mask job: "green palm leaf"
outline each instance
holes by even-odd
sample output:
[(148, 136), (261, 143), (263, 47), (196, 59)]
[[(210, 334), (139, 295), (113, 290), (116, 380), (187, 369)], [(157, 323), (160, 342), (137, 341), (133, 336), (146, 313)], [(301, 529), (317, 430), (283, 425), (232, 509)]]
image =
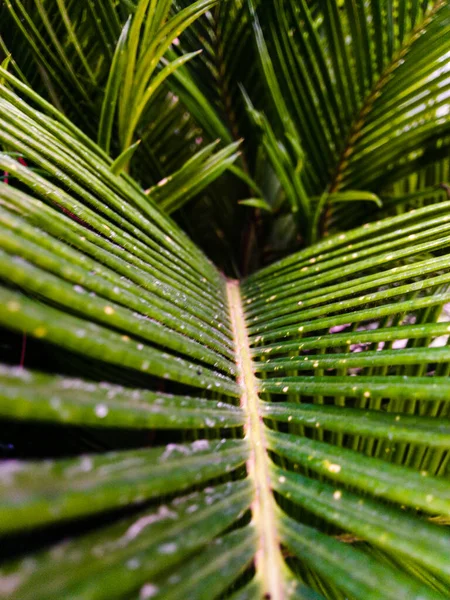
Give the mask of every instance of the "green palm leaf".
[[(360, 5), (351, 1), (322, 4), (282, 0), (272, 3), (229, 1), (218, 3), (163, 2), (156, 9), (151, 2), (92, 3), (44, 2), (26, 3), (10, 0), (3, 11), (14, 32), (2, 44), (21, 59), (12, 63), (35, 83), (37, 74), (28, 72), (32, 55), (45, 79), (39, 86), (93, 137), (101, 114), (100, 140), (106, 148), (114, 125), (119, 127), (120, 136), (112, 135), (115, 155), (122, 153), (138, 138), (144, 140), (131, 163), (131, 173), (148, 189), (180, 169), (197, 148), (194, 139), (211, 143), (219, 138), (224, 145), (245, 138), (237, 172), (250, 186), (237, 185), (235, 177), (221, 178), (220, 192), (209, 184), (205, 198), (197, 191), (188, 199), (197, 198), (194, 212), (215, 223), (213, 241), (205, 222), (190, 223), (191, 234), (206, 249), (221, 244), (222, 234), (230, 240), (235, 220), (244, 221), (239, 237), (258, 238), (254, 244), (286, 247), (294, 247), (298, 233), (304, 246), (324, 233), (362, 224), (373, 209), (360, 197), (361, 207), (343, 207), (331, 202), (331, 193), (358, 190), (403, 204), (404, 196), (396, 183), (448, 155), (448, 4), (442, 0), (419, 3), (403, 0), (396, 4), (380, 1)], [(235, 210), (238, 200), (255, 197), (261, 206), (271, 205), (278, 224), (257, 229), (246, 225), (245, 215), (259, 204), (247, 204), (247, 210)], [(272, 130), (270, 143), (247, 114), (242, 85), (258, 112), (265, 111), (266, 127)], [(121, 49), (124, 65), (118, 68), (118, 48), (124, 44), (120, 32), (131, 12), (133, 16), (127, 57)], [(289, 222), (289, 211), (295, 216), (291, 235), (281, 244), (277, 243), (278, 229)], [(429, 186), (446, 181), (428, 168)], [(275, 172), (268, 179), (267, 160)], [(168, 210), (177, 210), (185, 204), (176, 203)], [(184, 65), (200, 49), (202, 54)], [(116, 99), (119, 113), (118, 124), (115, 118)], [(18, 42), (17, 30), (27, 43)], [(231, 262), (240, 262), (239, 252)], [(249, 270), (245, 260), (240, 270)], [(327, 199), (317, 205), (316, 197)]]
[[(58, 14), (49, 10), (50, 3), (36, 0), (37, 22), (27, 26), (28, 3), (8, 2), (8, 15), (38, 48), (52, 38), (57, 54), (46, 53), (46, 68), (64, 71), (65, 85), (71, 87), (77, 67), (94, 86), (101, 63), (89, 62), (91, 21), (85, 15), (103, 11), (99, 44), (110, 38), (108, 58), (115, 66), (105, 70), (100, 147), (67, 116), (2, 67), (0, 91), (0, 261), (0, 451), (0, 532), (5, 550), (0, 571), (0, 597), (10, 600), (64, 598), (101, 599), (378, 599), (433, 600), (449, 597), (450, 439), (449, 405), (450, 202), (435, 180), (447, 173), (448, 159), (414, 170), (447, 145), (447, 122), (437, 115), (442, 99), (411, 121), (404, 107), (443, 82), (436, 70), (448, 46), (434, 34), (448, 31), (448, 9), (444, 3), (254, 3), (225, 3), (213, 9), (209, 0), (179, 6), (147, 0), (115, 7), (113, 3), (56, 3)], [(355, 199), (379, 202), (378, 186), (387, 218), (329, 236), (238, 281), (226, 278), (169, 216), (226, 172), (266, 199), (251, 196), (249, 207), (282, 213), (285, 193), (304, 237), (315, 235), (309, 217), (319, 222), (324, 197), (340, 208), (329, 217), (337, 228), (351, 205), (357, 223), (362, 209)], [(171, 169), (145, 191), (127, 170), (137, 126), (153, 111), (147, 100), (162, 109), (162, 123), (146, 127), (132, 163), (149, 153), (165, 123), (178, 123), (179, 111), (169, 112), (166, 76), (184, 54), (166, 53), (174, 38), (199, 16), (179, 47), (184, 53), (204, 33), (206, 51), (199, 64), (179, 67), (171, 84), (192, 92), (193, 120), (212, 133), (225, 106), (219, 85), (238, 72), (237, 61), (254, 34), (265, 79), (274, 83), (267, 112), (248, 88), (237, 104), (235, 126), (249, 127), (248, 115), (256, 126), (240, 159), (232, 125), (219, 148), (212, 142), (167, 161)], [(199, 81), (219, 49), (211, 49), (212, 32), (231, 43), (222, 71), (208, 88)], [(373, 101), (343, 162), (340, 154), (368, 97)], [(261, 170), (261, 155), (247, 164), (254, 143), (266, 152), (273, 166)], [(412, 126), (388, 141), (382, 106), (387, 110), (394, 132)], [(300, 18), (302, 35), (287, 36)], [(115, 161), (106, 152), (112, 147), (123, 150)], [(116, 45), (128, 11), (134, 14)], [(335, 93), (324, 96), (327, 81)], [(372, 99), (374, 86), (384, 92)]]
[[(417, 166), (445, 156), (448, 151), (448, 77), (446, 65), (449, 15), (447, 2), (428, 2), (418, 7), (416, 3), (400, 2), (395, 13), (392, 3), (377, 2), (358, 5), (353, 2), (311, 4), (281, 0), (275, 3), (261, 4), (253, 22), (262, 70), (273, 107), (279, 150), (276, 159), (276, 143), (267, 155), (275, 170), (293, 136), (304, 154), (304, 170), (302, 178), (307, 192), (312, 195), (353, 189), (378, 191), (402, 174), (408, 175), (416, 170)], [(292, 203), (290, 191), (283, 178), (279, 178), (286, 197)], [(308, 225), (304, 224), (297, 227), (304, 236)], [(304, 195), (297, 192), (298, 201)], [(255, 10), (249, 0), (250, 10)]]

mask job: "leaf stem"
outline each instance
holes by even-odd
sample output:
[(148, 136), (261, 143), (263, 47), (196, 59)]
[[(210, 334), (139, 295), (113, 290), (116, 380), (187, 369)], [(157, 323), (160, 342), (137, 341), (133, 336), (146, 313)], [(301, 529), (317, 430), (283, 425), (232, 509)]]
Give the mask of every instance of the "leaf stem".
[(248, 475), (255, 487), (255, 499), (252, 505), (252, 521), (257, 534), (258, 546), (255, 559), (256, 576), (262, 584), (262, 597), (278, 600), (284, 600), (283, 583), (283, 564), (276, 524), (276, 507), (270, 483), (269, 465), (270, 465), (262, 413), (257, 384), (250, 352), (249, 342), (238, 281), (227, 281), (227, 291), (232, 326), (236, 348), (236, 358), (238, 373), (238, 382), (241, 388), (241, 406), (246, 415), (245, 436), (250, 445), (250, 457), (247, 463)]

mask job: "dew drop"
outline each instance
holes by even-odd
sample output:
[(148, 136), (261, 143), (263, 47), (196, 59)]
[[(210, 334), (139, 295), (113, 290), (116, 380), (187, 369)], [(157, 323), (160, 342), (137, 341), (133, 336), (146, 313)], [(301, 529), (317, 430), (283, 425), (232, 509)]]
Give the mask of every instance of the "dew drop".
[(162, 554), (167, 554), (167, 555), (175, 553), (177, 549), (177, 547), (176, 543), (166, 543), (158, 547), (158, 551)]
[(135, 558), (131, 558), (133, 559), (128, 560), (126, 564), (127, 568), (128, 568), (131, 570), (135, 570), (139, 568), (140, 564), (141, 564), (139, 560)]
[(95, 413), (97, 417), (102, 418), (106, 417), (109, 411), (108, 407), (104, 404), (100, 404), (95, 407)]
[(140, 593), (140, 600), (146, 600), (150, 598), (152, 598), (158, 593), (159, 589), (158, 587), (151, 584), (146, 584), (141, 588)]

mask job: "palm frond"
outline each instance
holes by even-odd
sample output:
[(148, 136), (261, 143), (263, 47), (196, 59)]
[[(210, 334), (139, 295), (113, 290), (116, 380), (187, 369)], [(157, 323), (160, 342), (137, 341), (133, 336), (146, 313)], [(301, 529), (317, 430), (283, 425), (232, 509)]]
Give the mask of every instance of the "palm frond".
[[(131, 145), (137, 126), (139, 138), (146, 140), (141, 157), (145, 157), (150, 170), (140, 168), (139, 177), (147, 187), (182, 166), (182, 153), (174, 166), (168, 165), (169, 172), (163, 172), (162, 153), (153, 151), (153, 160), (148, 156), (151, 143), (151, 129), (158, 120), (162, 110), (170, 109), (171, 123), (166, 122), (163, 137), (159, 131), (158, 142), (167, 148), (169, 139), (178, 136), (184, 111), (167, 91), (164, 81), (178, 67), (196, 53), (179, 57), (161, 69), (161, 60), (173, 40), (173, 36), (177, 35), (214, 2), (199, 4), (175, 15), (165, 24), (170, 2), (153, 14), (147, 13), (148, 2), (143, 0), (138, 11), (133, 6), (133, 14), (124, 19), (122, 7), (109, 2), (79, 4), (61, 0), (55, 3), (36, 2), (35, 8), (15, 0), (11, 0), (4, 9), (5, 15), (22, 34), (22, 40), (11, 40), (11, 49), (22, 67), (34, 62), (45, 75), (43, 84), (35, 86), (36, 90), (47, 90), (53, 101), (61, 109), (92, 138), (98, 138), (100, 144), (108, 153), (119, 154)], [(187, 145), (195, 132), (192, 123), (180, 140)], [(115, 129), (117, 125), (116, 108), (120, 113), (120, 130), (123, 143), (118, 144)], [(159, 29), (161, 35), (149, 47), (147, 38)], [(18, 49), (30, 49), (22, 61)], [(152, 18), (157, 20), (149, 27)], [(147, 25), (142, 27), (144, 17)], [(142, 49), (147, 46), (146, 55)], [(190, 147), (188, 157), (193, 153)]]
[[(445, 3), (274, 2), (172, 3), (164, 1), (78, 3), (57, 0), (55, 13), (47, 1), (36, 0), (38, 20), (25, 26), (31, 3), (10, 0), (7, 13), (37, 47), (54, 43), (57, 53), (44, 59), (51, 78), (60, 68), (69, 86), (75, 64), (87, 79), (97, 77), (103, 63), (89, 62), (91, 25), (83, 10), (103, 11), (102, 40), (112, 41), (94, 114), (103, 114), (99, 146), (64, 113), (4, 68), (0, 68), (0, 234), (0, 453), (0, 533), (5, 549), (0, 570), (0, 597), (10, 600), (148, 598), (175, 599), (434, 600), (450, 597), (450, 484), (450, 399), (448, 377), (450, 370), (450, 202), (446, 197), (448, 123), (437, 88), (446, 93), (445, 66), (448, 8)], [(224, 240), (214, 250), (233, 266), (241, 248), (250, 249), (264, 223), (256, 219), (237, 227), (234, 189), (237, 179), (252, 191), (250, 209), (277, 211), (285, 238), (294, 212), (303, 240), (310, 242), (323, 224), (339, 229), (350, 205), (357, 223), (363, 211), (356, 199), (380, 204), (387, 217), (327, 237), (239, 281), (227, 279), (166, 213), (177, 210), (186, 218), (186, 202), (196, 196), (190, 217), (192, 231)], [(238, 63), (253, 34), (264, 80), (277, 83), (255, 100), (251, 68), (235, 113), (237, 130), (256, 124), (240, 163), (233, 124), (222, 122), (227, 93), (237, 92)], [(174, 81), (186, 90), (177, 101), (164, 77), (203, 35), (207, 49), (201, 61), (177, 68)], [(146, 193), (139, 175), (142, 156), (153, 166)], [(158, 138), (165, 127), (180, 134), (171, 150)], [(383, 106), (398, 134), (388, 143)], [(209, 87), (199, 75), (224, 65)], [(220, 122), (229, 138), (207, 139)], [(199, 17), (167, 54), (180, 30)], [(431, 94), (419, 112), (415, 103), (422, 93)], [(193, 106), (193, 115), (181, 118), (185, 101)], [(333, 210), (323, 219), (323, 207), (331, 202)], [(257, 151), (250, 162), (246, 154), (253, 144)], [(127, 111), (136, 109), (134, 121), (127, 122)], [(229, 224), (231, 233), (220, 230), (219, 222)], [(161, 109), (161, 123), (149, 118)], [(221, 203), (204, 210), (217, 196)]]
[[(180, 38), (179, 45), (173, 50), (179, 52), (191, 52), (201, 44), (202, 53), (198, 60), (181, 69), (169, 84), (180, 96), (197, 122), (211, 139), (220, 138), (224, 144), (243, 137), (250, 143), (250, 134), (249, 125), (245, 112), (245, 105), (238, 85), (246, 82), (252, 82), (252, 87), (258, 85), (255, 77), (257, 70), (245, 3), (225, 1), (217, 4), (200, 19)], [(178, 8), (188, 6), (189, 2), (182, 0), (175, 3)]]
[[(263, 23), (255, 22), (263, 73), (280, 121), (292, 123), (298, 143), (305, 155), (305, 171), (302, 176), (307, 192), (312, 195), (346, 189), (379, 191), (400, 176), (412, 174), (419, 166), (443, 157), (448, 150), (448, 76), (447, 69), (449, 12), (447, 2), (432, 2), (410, 11), (408, 2), (401, 2), (395, 15), (391, 6), (380, 3), (357, 6), (354, 2), (328, 3), (323, 6), (280, 0), (260, 7), (258, 13)], [(276, 134), (283, 144), (284, 132), (278, 126)]]
[[(143, 370), (167, 383), (175, 381), (227, 395), (227, 401), (124, 388), (3, 367), (2, 416), (17, 419), (117, 427), (205, 432), (236, 431), (245, 423), (246, 439), (207, 439), (40, 463), (24, 461), (13, 466), (4, 465), (5, 486), (0, 507), (8, 531), (17, 531), (85, 516), (202, 486), (218, 477), (228, 479), (186, 498), (81, 536), (58, 550), (56, 564), (45, 550), (35, 556), (31, 571), (26, 560), (8, 563), (1, 574), (10, 598), (36, 594), (34, 579), (54, 569), (55, 577), (45, 577), (60, 593), (76, 597), (121, 597), (135, 589), (162, 597), (182, 598), (188, 580), (192, 597), (223, 593), (256, 558), (256, 585), (282, 597), (319, 597), (305, 583), (318, 591), (331, 584), (356, 598), (379, 597), (379, 581), (390, 581), (391, 597), (439, 598), (448, 584), (448, 537), (440, 526), (421, 515), (450, 517), (450, 498), (446, 475), (450, 445), (450, 429), (447, 416), (447, 377), (450, 355), (446, 346), (434, 347), (433, 340), (448, 336), (448, 322), (437, 322), (443, 305), (448, 302), (448, 203), (441, 203), (337, 236), (253, 276), (243, 284), (242, 297), (252, 353), (250, 357), (236, 283), (228, 283), (233, 332), (242, 362), (239, 367), (248, 395), (240, 410), (232, 405), (240, 390), (224, 372), (234, 373), (228, 356), (234, 339), (228, 333), (229, 349), (204, 339), (202, 358), (187, 333), (184, 345), (178, 345), (176, 334), (166, 324), (164, 336), (158, 337), (157, 310), (150, 340), (135, 313), (128, 313), (108, 297), (108, 286), (102, 281), (108, 265), (97, 262), (90, 289), (98, 295), (77, 304), (73, 285), (77, 254), (84, 259), (84, 272), (93, 273), (82, 239), (73, 238), (72, 263), (61, 272), (57, 287), (52, 287), (43, 217), (35, 247), (14, 245), (14, 222), (25, 242), (32, 214), (25, 192), (3, 185), (5, 270), (2, 303), (15, 328), (48, 343), (127, 368)], [(225, 307), (216, 307), (222, 316), (209, 337), (216, 338), (230, 330)], [(189, 378), (184, 363), (203, 360), (202, 375)], [(96, 547), (100, 558), (108, 547), (108, 565), (88, 559), (87, 547)], [(65, 214), (59, 218), (87, 236), (91, 231)], [(342, 532), (368, 544), (368, 552), (349, 545)], [(4, 165), (26, 184), (22, 169), (12, 170), (14, 159), (4, 158)], [(175, 542), (171, 521), (186, 534), (186, 542)], [(252, 527), (237, 525), (252, 504)], [(210, 286), (224, 288), (205, 261)], [(206, 305), (191, 323), (193, 328), (206, 319)], [(145, 363), (135, 361), (133, 338), (141, 340), (137, 353)], [(111, 586), (120, 564), (120, 583), (112, 593)], [(229, 479), (246, 463), (248, 475)], [(55, 251), (65, 245), (54, 238), (47, 232)], [(166, 347), (164, 355), (156, 356), (153, 343)], [(260, 507), (252, 499), (252, 486), (257, 486)], [(387, 566), (383, 558), (395, 557), (398, 566)], [(68, 573), (63, 562), (75, 560), (75, 568)], [(281, 554), (280, 541), (287, 553), (289, 572)], [(164, 557), (154, 561), (155, 543)], [(179, 355), (173, 369), (170, 352)], [(131, 568), (130, 564), (149, 565), (143, 569)], [(32, 263), (42, 265), (38, 276)], [(258, 379), (249, 370), (252, 360)], [(217, 371), (210, 371), (208, 355)], [(273, 484), (267, 486), (266, 469)], [(50, 593), (44, 585), (42, 598)]]
[[(448, 427), (448, 321), (439, 322), (443, 307), (450, 301), (448, 290), (448, 201), (332, 237), (249, 278), (243, 285), (243, 297), (255, 370), (259, 373), (268, 448), (276, 465), (271, 466), (272, 483), (280, 508), (281, 542), (287, 546), (295, 570), (303, 577), (309, 568), (355, 598), (390, 597), (386, 587), (380, 592), (380, 581), (391, 578), (391, 567), (329, 536), (335, 531), (347, 532), (396, 559), (399, 589), (392, 589), (392, 597), (441, 597), (443, 588), (416, 573), (412, 581), (406, 565), (415, 565), (434, 574), (444, 585), (448, 585), (448, 534), (423, 519), (422, 515), (447, 515), (450, 509), (447, 477), (449, 456), (448, 441), (439, 442), (438, 423)], [(416, 525), (430, 532), (413, 535)], [(437, 539), (430, 549), (425, 545), (436, 535)], [(356, 570), (362, 579), (349, 574)], [(424, 591), (424, 581), (432, 587)]]
[[(214, 490), (192, 493), (153, 510), (145, 510), (104, 529), (69, 543), (58, 545), (57, 559), (54, 552), (43, 552), (37, 556), (34, 568), (28, 570), (25, 562), (18, 562), (10, 566), (10, 572), (21, 572), (24, 576), (18, 589), (21, 598), (47, 598), (62, 590), (75, 598), (88, 597), (92, 598), (99, 597), (99, 588), (114, 595), (142, 586), (141, 594), (148, 597), (160, 590), (161, 585), (147, 583), (153, 576), (201, 550), (202, 546), (243, 514), (248, 507), (251, 495), (246, 481), (218, 485)], [(248, 541), (240, 540), (245, 545), (237, 554), (241, 559), (248, 555)], [(5, 571), (2, 575), (6, 582), (10, 576)]]

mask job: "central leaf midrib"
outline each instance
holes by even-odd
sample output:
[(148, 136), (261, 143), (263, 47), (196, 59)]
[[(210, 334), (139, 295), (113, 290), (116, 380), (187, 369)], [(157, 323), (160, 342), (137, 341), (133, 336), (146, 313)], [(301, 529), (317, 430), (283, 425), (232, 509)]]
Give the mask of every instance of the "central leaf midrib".
[(246, 416), (245, 437), (250, 446), (250, 456), (247, 462), (247, 473), (254, 486), (254, 499), (251, 506), (252, 520), (256, 531), (258, 543), (255, 558), (256, 575), (262, 586), (262, 596), (276, 600), (283, 600), (283, 563), (276, 523), (276, 507), (270, 483), (270, 460), (268, 452), (257, 382), (254, 372), (239, 285), (238, 281), (228, 281), (226, 286), (236, 350), (236, 360), (238, 372), (238, 382), (241, 388), (241, 406)]

